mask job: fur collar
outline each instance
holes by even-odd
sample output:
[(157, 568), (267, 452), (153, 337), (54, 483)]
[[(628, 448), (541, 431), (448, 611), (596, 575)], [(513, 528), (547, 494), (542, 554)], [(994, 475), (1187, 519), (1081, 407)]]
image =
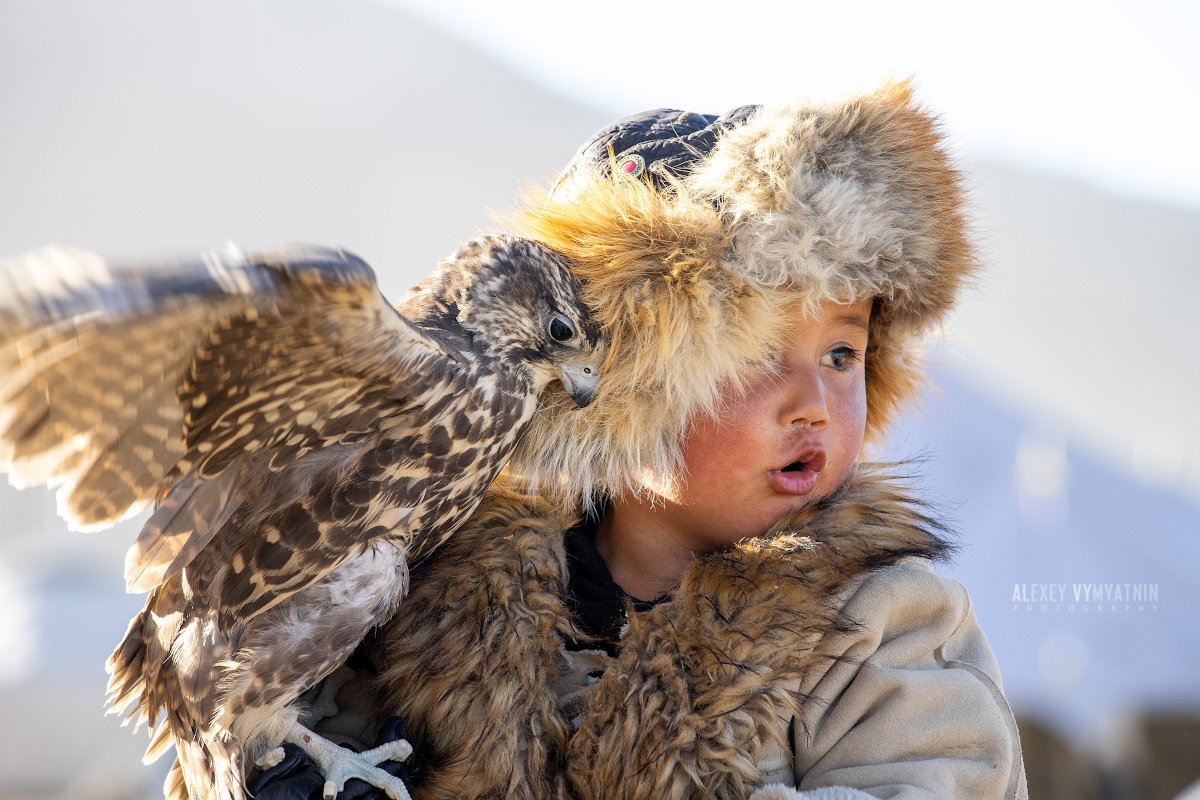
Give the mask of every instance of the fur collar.
[(881, 467), (860, 467), (840, 491), (799, 513), (769, 535), (696, 561), (671, 599), (632, 619), (617, 654), (585, 703), (577, 731), (572, 729), (551, 686), (562, 670), (562, 639), (579, 636), (565, 609), (566, 564), (561, 533), (577, 520), (509, 487), (493, 487), (480, 509), (436, 557), (413, 571), (413, 591), (373, 645), (388, 712), (404, 716), (431, 762), (431, 777), (416, 793), (419, 798), (745, 797), (760, 781), (758, 758), (771, 742), (786, 746), (788, 719), (801, 713), (795, 688), (808, 671), (828, 666), (819, 646), (827, 633), (851, 630), (855, 623), (841, 615), (836, 601), (862, 574), (912, 555), (939, 559), (950, 550), (937, 522)]

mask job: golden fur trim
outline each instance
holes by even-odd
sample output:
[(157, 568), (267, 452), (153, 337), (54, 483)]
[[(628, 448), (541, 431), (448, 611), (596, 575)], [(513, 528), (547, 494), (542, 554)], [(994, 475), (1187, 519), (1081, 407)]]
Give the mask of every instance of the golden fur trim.
[(791, 689), (809, 670), (828, 667), (820, 646), (824, 636), (855, 626), (837, 610), (838, 599), (862, 573), (913, 555), (938, 558), (948, 547), (936, 534), (939, 528), (895, 480), (876, 468), (862, 467), (840, 491), (794, 516), (771, 534), (700, 560), (689, 569), (674, 597), (646, 614), (633, 614), (617, 655), (586, 702), (578, 730), (572, 732), (549, 685), (562, 667), (559, 654), (564, 637), (576, 636), (562, 599), (567, 575), (561, 532), (575, 521), (526, 496), (498, 488), (437, 558), (414, 572), (413, 592), (381, 636), (377, 655), (389, 710), (407, 717), (431, 763), (430, 780), (415, 791), (415, 798), (653, 798), (746, 797), (761, 780), (756, 764), (767, 742), (785, 745), (788, 719), (800, 712), (800, 700)]
[(711, 153), (669, 191), (654, 191), (646, 181), (622, 176), (573, 181), (570, 196), (529, 200), (515, 226), (568, 258), (582, 281), (584, 297), (612, 342), (597, 399), (581, 413), (560, 398), (549, 402), (514, 457), (512, 470), (560, 490), (573, 502), (598, 490), (619, 492), (669, 484), (679, 474), (681, 441), (694, 414), (712, 411), (721, 389), (767, 363), (797, 312), (824, 300), (846, 302), (875, 298), (866, 362), (868, 406), (867, 441), (878, 438), (895, 410), (918, 387), (918, 338), (945, 315), (975, 264), (965, 233), (959, 178), (942, 149), (934, 118), (914, 104), (907, 83), (837, 105), (765, 107), (724, 133)]
[(715, 210), (706, 203), (690, 203), (685, 192), (659, 193), (640, 180), (597, 181), (584, 188), (573, 203), (531, 202), (521, 224), (525, 233), (569, 258), (581, 282), (581, 295), (610, 342), (596, 398), (582, 411), (555, 395), (545, 396), (542, 409), (514, 454), (509, 467), (539, 487), (560, 488), (571, 502), (590, 496), (595, 488), (636, 492), (644, 485), (665, 485), (681, 472), (679, 445), (693, 412), (715, 411), (719, 386), (744, 379), (752, 365), (762, 363), (775, 348), (783, 329), (782, 307), (790, 294), (760, 285), (722, 264), (731, 241)]

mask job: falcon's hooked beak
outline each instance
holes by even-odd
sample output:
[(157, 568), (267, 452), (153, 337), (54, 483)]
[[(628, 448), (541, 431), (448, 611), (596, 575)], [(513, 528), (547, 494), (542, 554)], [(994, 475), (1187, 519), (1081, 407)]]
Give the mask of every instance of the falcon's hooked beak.
[(599, 370), (597, 366), (590, 364), (569, 365), (564, 364), (559, 366), (559, 375), (566, 391), (574, 401), (578, 408), (583, 408), (589, 405), (595, 397), (599, 379)]

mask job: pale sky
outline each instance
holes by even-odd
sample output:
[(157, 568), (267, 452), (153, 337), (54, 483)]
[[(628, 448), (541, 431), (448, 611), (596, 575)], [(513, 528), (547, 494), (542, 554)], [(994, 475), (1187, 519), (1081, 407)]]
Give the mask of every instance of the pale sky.
[(1200, 209), (1200, 160), (1192, 150), (1200, 128), (1200, 3), (1151, 0), (1137, 3), (1019, 1), (999, 3), (861, 1), (840, 3), (755, 0), (689, 3), (611, 0), (603, 5), (545, 0), (383, 0), (396, 3), (491, 54), (531, 80), (572, 99), (620, 115), (662, 105), (715, 113), (746, 103), (825, 95), (871, 86), (891, 77), (916, 76), (919, 97), (941, 115), (961, 158), (996, 158), (1051, 174), (1071, 176), (1120, 194)]

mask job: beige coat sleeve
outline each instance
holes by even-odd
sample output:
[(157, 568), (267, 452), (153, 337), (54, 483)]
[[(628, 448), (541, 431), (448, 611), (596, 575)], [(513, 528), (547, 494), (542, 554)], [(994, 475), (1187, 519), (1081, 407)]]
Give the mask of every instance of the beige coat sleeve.
[(847, 595), (844, 612), (862, 625), (859, 630), (827, 640), (823, 649), (841, 658), (826, 671), (811, 677), (799, 688), (809, 696), (804, 705), (805, 725), (796, 724), (794, 737), (796, 789), (789, 793), (798, 798), (1012, 798), (1028, 798), (1017, 726), (1002, 690), (999, 669), (962, 585), (936, 576), (927, 560), (912, 558), (871, 574)]

